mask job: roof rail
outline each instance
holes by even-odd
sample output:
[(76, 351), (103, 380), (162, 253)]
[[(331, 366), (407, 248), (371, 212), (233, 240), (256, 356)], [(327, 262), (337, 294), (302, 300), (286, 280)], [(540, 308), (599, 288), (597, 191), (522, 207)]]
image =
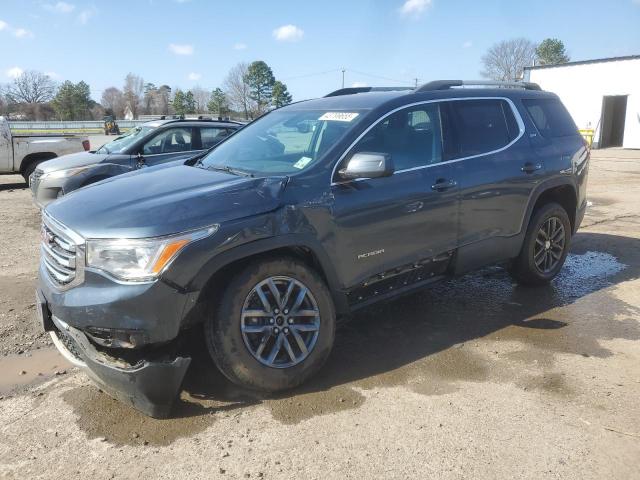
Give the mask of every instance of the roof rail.
[(529, 90), (542, 90), (538, 84), (529, 82), (508, 82), (485, 80), (437, 80), (426, 83), (415, 89), (415, 93), (438, 90), (444, 90), (456, 87), (475, 86), (481, 86), (501, 88), (517, 88)]
[(404, 91), (413, 90), (413, 87), (346, 87), (334, 91), (324, 96), (326, 97), (330, 97), (362, 93), (380, 91)]

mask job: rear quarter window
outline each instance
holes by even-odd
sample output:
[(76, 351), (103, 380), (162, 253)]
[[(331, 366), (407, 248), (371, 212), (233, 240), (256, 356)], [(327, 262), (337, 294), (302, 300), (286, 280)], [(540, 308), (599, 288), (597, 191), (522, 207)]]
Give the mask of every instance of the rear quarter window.
[(522, 99), (523, 103), (530, 117), (541, 135), (550, 138), (577, 135), (578, 133), (576, 125), (567, 110), (558, 99), (550, 98), (543, 98), (539, 99)]

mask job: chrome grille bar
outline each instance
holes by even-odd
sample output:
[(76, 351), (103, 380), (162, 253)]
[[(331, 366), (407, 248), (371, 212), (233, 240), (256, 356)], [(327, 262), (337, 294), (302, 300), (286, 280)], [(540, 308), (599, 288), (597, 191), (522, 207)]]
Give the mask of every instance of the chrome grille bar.
[(43, 174), (42, 170), (36, 169), (31, 175), (29, 179), (29, 186), (34, 193), (36, 192), (40, 181), (40, 178)]
[(68, 288), (83, 281), (84, 252), (82, 238), (49, 216), (45, 213), (43, 217), (42, 230), (41, 259), (42, 265), (53, 282), (61, 289)]

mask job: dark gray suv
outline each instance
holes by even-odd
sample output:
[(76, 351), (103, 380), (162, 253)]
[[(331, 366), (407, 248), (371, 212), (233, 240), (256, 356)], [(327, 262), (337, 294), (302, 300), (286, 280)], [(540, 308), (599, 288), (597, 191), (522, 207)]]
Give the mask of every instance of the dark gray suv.
[(48, 206), (43, 213), (43, 242), (37, 294), (39, 315), (62, 353), (92, 376), (105, 390), (153, 416), (167, 416), (191, 360), (179, 344), (186, 329), (202, 328), (212, 359), (227, 378), (243, 387), (274, 392), (299, 385), (320, 369), (330, 353), (334, 339), (336, 317), (489, 264), (503, 263), (519, 283), (536, 286), (550, 281), (559, 273), (585, 210), (589, 150), (558, 97), (527, 83), (484, 85), (477, 89), (462, 81), (436, 81), (413, 90), (343, 89), (320, 99), (299, 102), (271, 112), (231, 136), (191, 164), (165, 165), (127, 174), (75, 192)]
[(152, 121), (133, 128), (123, 135), (93, 151), (67, 155), (41, 163), (30, 177), (30, 185), (35, 204), (41, 207), (74, 190), (114, 176), (144, 167), (157, 165), (167, 162), (188, 159), (209, 149), (244, 125), (238, 122), (206, 119), (194, 119), (188, 120), (175, 118)]

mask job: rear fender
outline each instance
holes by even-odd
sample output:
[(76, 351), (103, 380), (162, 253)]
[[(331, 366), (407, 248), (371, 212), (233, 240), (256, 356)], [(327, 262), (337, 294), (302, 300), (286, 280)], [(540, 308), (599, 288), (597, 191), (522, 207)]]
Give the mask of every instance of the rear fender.
[[(577, 192), (575, 180), (572, 176), (557, 176), (544, 181), (534, 188), (530, 196), (521, 225), (520, 233), (524, 234), (529, 224), (535, 205), (543, 194), (547, 191), (551, 189), (563, 186), (568, 186), (572, 188), (574, 192)], [(566, 212), (575, 218), (576, 212)], [(577, 203), (577, 197), (576, 199), (576, 205)]]

